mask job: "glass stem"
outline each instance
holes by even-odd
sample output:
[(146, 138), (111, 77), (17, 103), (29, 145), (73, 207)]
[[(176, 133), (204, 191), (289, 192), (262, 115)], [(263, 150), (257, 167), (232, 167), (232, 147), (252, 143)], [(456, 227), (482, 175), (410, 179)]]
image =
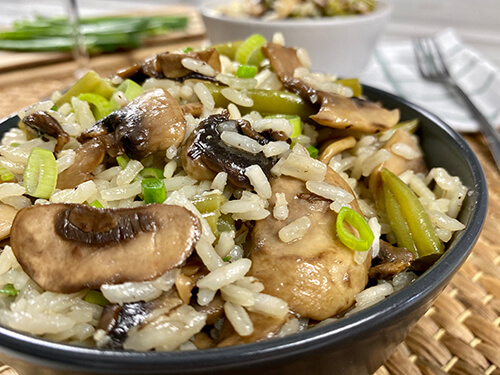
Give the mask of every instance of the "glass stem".
[(75, 73), (76, 76), (79, 77), (83, 76), (89, 69), (89, 55), (87, 50), (84, 36), (81, 31), (80, 19), (78, 7), (77, 0), (68, 0), (68, 22), (70, 26), (72, 31), (73, 45), (72, 51), (74, 59), (77, 64), (77, 69)]

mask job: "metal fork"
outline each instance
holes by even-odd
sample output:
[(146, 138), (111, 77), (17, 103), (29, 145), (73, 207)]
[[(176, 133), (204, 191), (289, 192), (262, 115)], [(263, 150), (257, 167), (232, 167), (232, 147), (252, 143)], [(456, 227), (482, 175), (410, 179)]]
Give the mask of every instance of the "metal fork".
[(472, 115), (479, 123), (481, 132), (489, 146), (491, 152), (499, 170), (500, 168), (500, 136), (493, 126), (476, 107), (465, 92), (459, 87), (450, 75), (438, 46), (433, 38), (417, 38), (413, 40), (414, 49), (421, 76), (427, 80), (444, 84), (451, 91), (461, 98), (468, 107)]

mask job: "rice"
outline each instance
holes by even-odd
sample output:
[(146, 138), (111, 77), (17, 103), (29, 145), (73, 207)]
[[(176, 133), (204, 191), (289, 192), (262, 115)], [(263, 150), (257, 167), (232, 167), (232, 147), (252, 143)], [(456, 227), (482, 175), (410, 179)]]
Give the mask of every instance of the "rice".
[(50, 200), (51, 203), (83, 203), (87, 201), (92, 196), (97, 193), (97, 187), (94, 181), (86, 181), (72, 189), (67, 189), (56, 192), (51, 195)]
[(203, 61), (187, 57), (181, 60), (181, 64), (187, 69), (208, 77), (215, 77), (216, 73), (214, 69), (207, 63)]
[(272, 193), (270, 184), (266, 176), (259, 165), (254, 165), (253, 166), (247, 167), (244, 173), (249, 178), (250, 182), (259, 196), (264, 199), (269, 199)]
[(207, 288), (216, 291), (224, 286), (228, 285), (241, 278), (249, 271), (252, 262), (248, 259), (244, 258), (236, 261), (232, 263), (227, 264), (211, 272), (206, 276), (201, 279), (197, 282), (197, 286), (201, 288)]
[(11, 197), (21, 196), (26, 193), (26, 189), (21, 185), (17, 183), (3, 183), (1, 184), (0, 185), (0, 200)]
[(254, 304), (247, 307), (248, 310), (277, 318), (282, 318), (288, 314), (288, 306), (286, 302), (281, 299), (267, 294), (259, 293), (254, 293)]
[(225, 286), (221, 288), (221, 295), (224, 300), (241, 306), (250, 306), (254, 305), (255, 301), (253, 293), (249, 289), (239, 286), (232, 284)]
[(227, 183), (227, 173), (225, 172), (219, 172), (215, 177), (212, 182), (211, 187), (211, 189), (215, 190), (224, 191), (225, 188)]
[(278, 235), (281, 241), (286, 243), (302, 238), (307, 232), (311, 224), (310, 220), (307, 216), (303, 216), (293, 221), (279, 230)]
[(290, 176), (295, 177), (304, 181), (323, 181), (326, 175), (326, 165), (319, 161), (308, 156), (302, 155), (295, 153), (291, 153), (285, 160), (280, 169), (281, 174)]
[(244, 107), (250, 107), (254, 104), (253, 100), (244, 93), (242, 91), (238, 91), (231, 88), (225, 88), (221, 90), (221, 94), (227, 99), (237, 105)]
[(391, 151), (396, 154), (403, 157), (408, 160), (412, 160), (422, 155), (419, 152), (408, 145), (403, 143), (396, 143), (391, 146)]
[(127, 185), (131, 183), (136, 177), (144, 168), (143, 164), (141, 162), (134, 160), (130, 160), (122, 171), (120, 171), (116, 177), (116, 184), (119, 186)]
[(218, 74), (216, 77), (217, 80), (224, 84), (228, 85), (231, 89), (238, 90), (251, 89), (255, 88), (257, 84), (257, 80), (253, 78), (238, 78), (234, 76), (225, 74)]
[(65, 150), (61, 151), (59, 155), (57, 161), (56, 159), (58, 173), (60, 173), (67, 169), (69, 167), (74, 163), (76, 154), (74, 150), (68, 149), (70, 150)]
[(100, 194), (104, 200), (109, 201), (114, 201), (128, 198), (132, 198), (141, 193), (142, 193), (141, 182), (139, 181), (135, 181), (130, 184), (117, 187), (113, 187), (108, 189), (101, 190)]
[(247, 336), (251, 334), (254, 329), (253, 324), (248, 314), (242, 306), (236, 305), (228, 301), (224, 305), (224, 309), (227, 318), (231, 323), (237, 333), (241, 336)]
[(336, 186), (331, 185), (325, 182), (317, 181), (306, 181), (306, 188), (311, 192), (315, 194), (330, 200), (335, 201), (341, 201), (346, 203), (350, 203), (354, 200), (354, 196), (350, 193), (343, 189)]
[(288, 137), (292, 134), (293, 128), (289, 121), (285, 119), (280, 118), (272, 119), (267, 119), (266, 118), (257, 120), (252, 123), (252, 127), (256, 132), (261, 132), (269, 130), (275, 132), (281, 132)]
[(221, 134), (221, 138), (223, 142), (230, 146), (234, 147), (241, 150), (256, 154), (262, 151), (262, 146), (258, 142), (251, 138), (232, 131), (223, 131)]
[(275, 194), (276, 198), (276, 202), (275, 205), (273, 209), (273, 214), (274, 218), (281, 221), (282, 220), (286, 220), (289, 214), (288, 205), (286, 198), (285, 193), (277, 193)]
[(213, 110), (215, 106), (215, 102), (212, 96), (209, 91), (203, 83), (199, 82), (195, 84), (193, 89), (195, 93), (198, 97), (200, 101), (206, 109), (211, 110)]
[(224, 262), (217, 252), (215, 250), (211, 244), (207, 241), (200, 240), (195, 247), (198, 254), (209, 271), (214, 271), (223, 266)]

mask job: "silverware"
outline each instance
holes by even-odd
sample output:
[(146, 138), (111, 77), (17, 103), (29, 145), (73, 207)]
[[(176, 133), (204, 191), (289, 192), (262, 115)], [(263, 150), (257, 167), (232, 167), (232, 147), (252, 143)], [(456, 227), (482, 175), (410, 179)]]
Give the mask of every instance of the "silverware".
[(469, 98), (467, 94), (459, 87), (450, 75), (438, 46), (432, 38), (417, 38), (413, 40), (414, 49), (421, 76), (427, 80), (444, 84), (454, 93), (461, 98), (468, 107), (472, 115), (479, 123), (481, 132), (489, 146), (490, 150), (499, 169), (500, 169), (500, 138), (499, 134), (492, 125), (477, 108)]

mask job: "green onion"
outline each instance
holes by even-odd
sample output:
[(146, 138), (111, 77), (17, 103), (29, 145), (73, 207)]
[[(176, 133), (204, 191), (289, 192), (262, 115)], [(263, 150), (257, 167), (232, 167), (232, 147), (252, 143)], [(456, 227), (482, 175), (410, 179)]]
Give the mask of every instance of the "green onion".
[(0, 179), (3, 181), (9, 181), (13, 179), (14, 179), (14, 174), (5, 167), (2, 165), (0, 165)]
[[(371, 246), (374, 240), (374, 234), (364, 218), (358, 213), (352, 209), (347, 207), (342, 207), (339, 212), (337, 217), (336, 224), (337, 234), (342, 243), (349, 248), (356, 251), (367, 251)], [(350, 233), (344, 226), (344, 222), (349, 224), (359, 233), (359, 238)]]
[(264, 57), (261, 51), (261, 47), (267, 43), (266, 38), (259, 34), (253, 34), (244, 41), (239, 47), (236, 52), (235, 57), (236, 61), (241, 64), (258, 66), (264, 59)]
[(145, 178), (154, 178), (163, 179), (164, 177), (163, 173), (165, 172), (161, 169), (157, 168), (144, 168), (140, 173), (141, 176)]
[(109, 101), (102, 96), (98, 94), (90, 93), (83, 93), (78, 95), (78, 99), (89, 103), (92, 111), (96, 120), (100, 120), (108, 115), (112, 112), (112, 106)]
[(219, 233), (228, 231), (236, 231), (235, 224), (234, 220), (230, 214), (221, 214), (217, 221), (217, 229)]
[(225, 256), (225, 257), (221, 259), (225, 262), (229, 262), (231, 260), (231, 256)]
[(130, 159), (127, 155), (123, 154), (125, 155), (120, 155), (116, 157), (116, 160), (119, 166), (123, 169), (125, 169)]
[(200, 196), (193, 196), (192, 201), (193, 205), (197, 208), (200, 213), (207, 213), (215, 211), (220, 209), (221, 204), (223, 204), (226, 200), (225, 196), (220, 193), (213, 193)]
[(113, 94), (115, 89), (108, 80), (102, 79), (96, 72), (91, 70), (87, 73), (81, 78), (60, 98), (59, 98), (55, 104), (59, 106), (65, 103), (71, 102), (71, 97), (77, 97), (81, 94), (86, 93), (94, 93), (100, 95), (106, 99), (109, 100)]
[(243, 78), (253, 78), (256, 74), (258, 70), (259, 69), (255, 66), (249, 65), (239, 65), (239, 66), (235, 74), (236, 77)]
[(103, 295), (100, 291), (90, 290), (88, 290), (84, 298), (85, 301), (89, 303), (96, 304), (102, 306), (106, 306), (110, 303)]
[(235, 60), (236, 51), (237, 51), (243, 42), (244, 41), (238, 40), (237, 41), (233, 41), (221, 44), (213, 45), (208, 48), (214, 48), (219, 54), (224, 55), (231, 59), (231, 60)]
[(50, 109), (50, 110), (55, 111), (59, 110), (58, 109), (57, 105), (53, 105)]
[(292, 126), (292, 134), (291, 132), (290, 138), (295, 138), (302, 134), (301, 119), (299, 116), (286, 114), (278, 114), (274, 115), (269, 115), (264, 118), (273, 118), (275, 119), (280, 118), (288, 120), (289, 122)]
[(183, 53), (188, 53), (194, 50), (193, 49), (192, 47), (191, 47), (187, 47), (183, 49)]
[(27, 194), (33, 197), (48, 199), (52, 193), (56, 186), (58, 173), (56, 161), (54, 155), (51, 151), (40, 148), (33, 148), (28, 158), (24, 173), (23, 180), (24, 185)]
[(14, 142), (9, 145), (12, 147), (18, 147), (20, 144), (21, 143), (15, 142)]
[(100, 201), (96, 199), (97, 200), (92, 201), (94, 202), (89, 203), (90, 206), (97, 208), (103, 208), (103, 206)]
[(219, 217), (221, 216), (220, 210), (217, 210), (205, 213), (201, 213), (201, 216), (206, 220), (210, 227), (214, 235), (217, 237), (219, 236), (218, 225), (217, 227)]
[(143, 90), (141, 86), (135, 82), (129, 79), (126, 79), (118, 86), (115, 92), (119, 91), (123, 92), (128, 100), (130, 101), (134, 99), (143, 93)]
[(317, 148), (313, 146), (309, 146), (308, 148), (307, 146), (307, 149), (309, 153), (312, 158), (316, 158), (318, 156), (319, 152), (319, 150)]
[(141, 181), (141, 183), (145, 204), (156, 203), (163, 203), (166, 198), (166, 192), (165, 185), (163, 179), (155, 178), (146, 178)]
[(353, 96), (356, 97), (361, 97), (362, 95), (362, 87), (358, 79), (356, 78), (349, 78), (347, 79), (338, 79), (336, 82), (344, 86), (351, 88), (353, 92)]
[(0, 294), (4, 294), (12, 296), (17, 296), (18, 292), (15, 288), (13, 284), (7, 284), (0, 288)]

